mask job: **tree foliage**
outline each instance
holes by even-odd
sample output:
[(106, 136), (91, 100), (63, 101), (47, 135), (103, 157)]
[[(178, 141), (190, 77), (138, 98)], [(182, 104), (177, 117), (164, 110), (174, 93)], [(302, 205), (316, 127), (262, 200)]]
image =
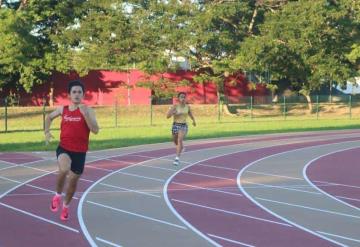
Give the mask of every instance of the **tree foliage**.
[(291, 2), (283, 6), (281, 10), (269, 13), (266, 17), (266, 21), (259, 26), (260, 34), (254, 37), (250, 37), (243, 42), (233, 65), (238, 68), (261, 71), (266, 68), (271, 70), (275, 83), (281, 80), (287, 80), (296, 89), (306, 95), (315, 90), (319, 89), (321, 85), (333, 81), (344, 85), (346, 80), (356, 75), (356, 48), (359, 41), (359, 26), (356, 19), (351, 1), (340, 1), (304, 0)]
[[(265, 70), (271, 72), (273, 85), (268, 86), (273, 89), (282, 88), (284, 82), (292, 85), (294, 89), (308, 94), (327, 82), (343, 83), (350, 78), (356, 76), (359, 70), (360, 50), (359, 34), (360, 26), (360, 2), (355, 0), (256, 0), (240, 1), (218, 0), (92, 0), (21, 0), (17, 1), (1, 0), (0, 8), (0, 84), (25, 89), (29, 92), (35, 84), (43, 83), (53, 71), (69, 72), (74, 70), (84, 76), (91, 70), (126, 70), (134, 65), (149, 74), (157, 74), (161, 79), (163, 73), (180, 69), (177, 59), (182, 58), (188, 62), (190, 69), (197, 72), (196, 82), (214, 81), (218, 86), (218, 91), (222, 93), (224, 82), (231, 73), (250, 71), (260, 73)], [(161, 94), (161, 88), (174, 88), (167, 79), (157, 83), (143, 81), (143, 85)]]

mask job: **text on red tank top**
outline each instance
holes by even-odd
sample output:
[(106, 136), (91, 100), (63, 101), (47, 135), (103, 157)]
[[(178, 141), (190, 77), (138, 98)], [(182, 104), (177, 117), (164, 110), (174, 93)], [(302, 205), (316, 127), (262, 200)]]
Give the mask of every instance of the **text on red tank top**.
[(64, 106), (63, 111), (61, 125), (60, 146), (67, 150), (75, 152), (86, 152), (88, 149), (89, 137), (90, 131), (87, 125), (84, 117), (78, 108), (76, 110), (72, 111), (69, 110), (69, 106)]

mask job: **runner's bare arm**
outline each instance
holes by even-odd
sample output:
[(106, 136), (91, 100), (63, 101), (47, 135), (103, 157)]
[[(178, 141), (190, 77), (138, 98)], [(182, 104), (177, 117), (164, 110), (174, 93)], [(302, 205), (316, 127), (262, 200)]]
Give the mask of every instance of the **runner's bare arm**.
[(189, 116), (192, 120), (193, 122), (193, 126), (196, 126), (196, 122), (191, 110), (190, 105), (189, 108)]
[(80, 105), (79, 108), (84, 117), (87, 124), (87, 125), (92, 133), (97, 134), (99, 131), (99, 127), (96, 118), (95, 111), (91, 108), (85, 105)]
[(51, 133), (50, 132), (50, 127), (53, 119), (57, 118), (57, 117), (62, 115), (63, 110), (63, 106), (56, 108), (54, 111), (48, 114), (47, 115), (45, 119), (44, 131), (45, 137), (45, 141), (47, 145), (53, 137)]
[(169, 118), (176, 114), (176, 107), (174, 104), (169, 110), (167, 114), (167, 118)]

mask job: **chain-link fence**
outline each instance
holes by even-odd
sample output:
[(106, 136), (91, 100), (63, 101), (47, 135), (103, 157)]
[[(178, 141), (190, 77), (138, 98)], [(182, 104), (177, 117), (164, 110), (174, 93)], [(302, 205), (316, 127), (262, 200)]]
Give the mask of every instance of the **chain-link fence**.
[(359, 117), (360, 107), (360, 97), (356, 95), (341, 95), (337, 96), (325, 95), (313, 95), (307, 98), (304, 96), (284, 96), (278, 97), (262, 96), (235, 98), (225, 97), (222, 109), (224, 111), (220, 113), (221, 118), (225, 121), (232, 117), (232, 119), (256, 119), (277, 120), (281, 119), (285, 120), (290, 119), (297, 119), (301, 120), (312, 119), (349, 119)]
[[(250, 121), (290, 120), (325, 119), (348, 119), (359, 118), (360, 114), (360, 96), (356, 95), (353, 96), (349, 95), (333, 96), (315, 95), (307, 99), (303, 96), (277, 97), (266, 96), (232, 97), (220, 97), (219, 103), (207, 104), (191, 104), (196, 99), (189, 99), (193, 113), (198, 123), (218, 123)], [(156, 101), (149, 99), (149, 105), (121, 105), (115, 98), (113, 104), (105, 106), (92, 106), (95, 110), (98, 121), (101, 128), (108, 128), (134, 126), (143, 126), (168, 124), (172, 121), (166, 118), (166, 114), (171, 105), (171, 100)], [(22, 106), (22, 99), (15, 102), (8, 99), (0, 99), (0, 131), (4, 132), (24, 130), (41, 130), (44, 126), (44, 121), (46, 114), (54, 110), (56, 107), (50, 107), (47, 99), (40, 99), (38, 102), (39, 106)], [(51, 128), (59, 128), (60, 118), (56, 118)], [(23, 101), (28, 103), (28, 99)]]

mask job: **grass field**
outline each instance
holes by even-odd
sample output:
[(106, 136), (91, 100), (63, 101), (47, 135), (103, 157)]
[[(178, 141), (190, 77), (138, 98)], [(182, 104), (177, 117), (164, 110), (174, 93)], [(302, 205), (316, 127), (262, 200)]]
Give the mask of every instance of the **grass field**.
[[(187, 139), (209, 138), (271, 133), (290, 132), (316, 130), (349, 129), (358, 128), (360, 125), (360, 119), (329, 119), (281, 120), (257, 120), (237, 122), (228, 122), (220, 123), (216, 121), (212, 122), (204, 117), (199, 119), (197, 128), (190, 126), (189, 134)], [(99, 135), (91, 135), (90, 150), (94, 150), (129, 146), (134, 145), (165, 142), (170, 141), (170, 134), (171, 120), (163, 120), (163, 123), (150, 126), (146, 121), (139, 118), (133, 120), (137, 121), (135, 126), (111, 127), (101, 128)], [(0, 151), (54, 151), (59, 141), (59, 122), (55, 122), (53, 126), (52, 134), (56, 137), (48, 147), (44, 143), (44, 138), (42, 130), (18, 130), (0, 134)]]
[[(248, 121), (265, 121), (290, 120), (338, 119), (355, 119), (360, 117), (360, 103), (353, 103), (351, 110), (347, 104), (341, 103), (324, 103), (313, 106), (313, 112), (309, 111), (307, 104), (300, 103), (292, 104), (287, 104), (284, 111), (284, 106), (281, 104), (259, 104), (255, 105), (250, 109), (248, 104), (244, 104), (232, 105), (227, 108), (216, 105), (218, 104), (208, 105), (192, 105), (191, 107), (199, 123), (232, 123), (236, 122), (241, 123)], [(169, 121), (164, 117), (170, 105), (157, 105), (153, 106), (139, 105), (134, 105), (130, 106), (98, 106), (94, 108), (96, 112), (98, 121), (102, 128), (153, 125), (167, 125)], [(42, 129), (43, 123), (43, 107), (7, 107), (7, 131), (30, 130), (38, 130)], [(0, 132), (5, 130), (5, 109), (0, 107)], [(44, 112), (50, 112), (55, 108), (46, 107)], [(59, 120), (54, 122), (54, 126), (59, 126)]]

